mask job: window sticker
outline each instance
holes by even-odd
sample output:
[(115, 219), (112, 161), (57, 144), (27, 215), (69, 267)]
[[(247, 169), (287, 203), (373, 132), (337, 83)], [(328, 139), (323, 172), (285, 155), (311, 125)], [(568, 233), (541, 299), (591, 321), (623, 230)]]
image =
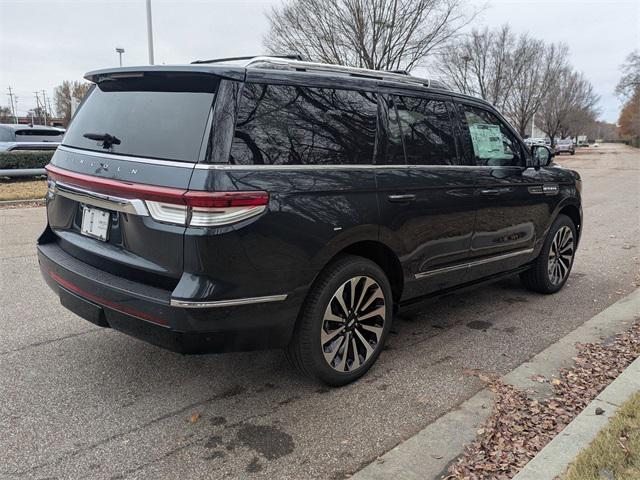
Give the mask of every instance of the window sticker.
[(505, 153), (500, 126), (480, 123), (470, 124), (469, 128), (474, 150), (476, 156), (484, 159), (505, 158)]

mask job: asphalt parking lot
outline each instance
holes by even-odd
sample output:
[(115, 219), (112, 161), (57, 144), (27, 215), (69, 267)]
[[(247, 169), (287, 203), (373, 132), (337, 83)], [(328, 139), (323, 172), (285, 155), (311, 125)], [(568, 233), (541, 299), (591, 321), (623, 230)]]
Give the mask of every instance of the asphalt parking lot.
[(308, 478), (340, 479), (384, 453), (481, 389), (483, 384), (468, 371), (475, 369), (499, 374), (506, 373), (640, 285), (640, 152), (623, 146), (606, 145), (557, 160), (582, 174), (585, 224), (583, 236), (570, 281), (564, 290), (554, 296), (539, 296), (525, 291), (516, 279), (503, 280), (495, 284), (426, 303), (417, 310), (398, 315), (387, 349), (369, 374), (356, 384), (332, 390), (304, 379), (288, 366), (281, 351), (275, 351), (187, 357), (161, 350), (118, 333), (96, 327), (64, 310), (41, 278), (33, 245), (45, 222), (44, 208), (0, 209), (0, 478), (50, 479), (55, 478), (93, 479)]

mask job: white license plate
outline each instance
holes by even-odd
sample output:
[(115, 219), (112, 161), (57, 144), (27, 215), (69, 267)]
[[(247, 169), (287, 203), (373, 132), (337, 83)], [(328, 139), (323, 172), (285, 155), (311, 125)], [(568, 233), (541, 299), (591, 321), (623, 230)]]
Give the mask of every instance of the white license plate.
[(99, 209), (84, 206), (83, 211), (81, 229), (81, 233), (88, 236), (104, 241), (106, 241), (108, 233), (109, 225), (110, 213)]

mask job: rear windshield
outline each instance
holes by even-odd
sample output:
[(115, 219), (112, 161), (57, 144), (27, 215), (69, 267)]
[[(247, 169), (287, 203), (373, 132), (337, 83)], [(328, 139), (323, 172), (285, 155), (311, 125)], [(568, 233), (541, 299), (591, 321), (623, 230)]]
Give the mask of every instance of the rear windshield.
[(145, 73), (133, 77), (101, 80), (90, 93), (77, 112), (64, 138), (63, 144), (83, 149), (127, 155), (191, 162), (197, 162), (207, 122), (213, 103), (218, 80), (210, 75), (172, 74), (153, 74)]
[(19, 136), (30, 137), (37, 136), (44, 137), (62, 137), (63, 133), (59, 131), (51, 130), (46, 130), (28, 129), (26, 130), (16, 130), (15, 134), (18, 138)]

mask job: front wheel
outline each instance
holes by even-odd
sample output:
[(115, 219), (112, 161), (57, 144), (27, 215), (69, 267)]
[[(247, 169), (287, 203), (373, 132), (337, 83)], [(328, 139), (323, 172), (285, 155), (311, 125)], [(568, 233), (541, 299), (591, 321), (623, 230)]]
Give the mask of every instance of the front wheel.
[(382, 349), (391, 325), (393, 304), (390, 284), (385, 274), (377, 264), (365, 258), (349, 255), (345, 255), (328, 265), (313, 285), (306, 300), (293, 337), (285, 352), (290, 362), (303, 373), (332, 386), (346, 385), (364, 375), (377, 359)]
[(534, 262), (532, 268), (522, 273), (520, 277), (525, 287), (536, 292), (548, 294), (557, 292), (563, 287), (569, 276), (574, 260), (577, 239), (576, 228), (572, 220), (565, 215), (561, 214), (557, 217), (550, 230), (538, 258)]

